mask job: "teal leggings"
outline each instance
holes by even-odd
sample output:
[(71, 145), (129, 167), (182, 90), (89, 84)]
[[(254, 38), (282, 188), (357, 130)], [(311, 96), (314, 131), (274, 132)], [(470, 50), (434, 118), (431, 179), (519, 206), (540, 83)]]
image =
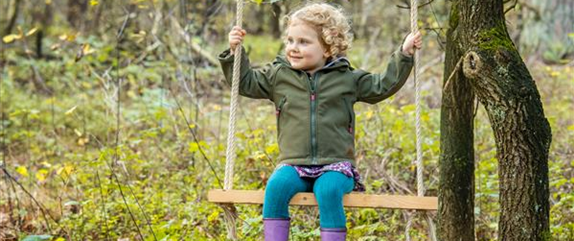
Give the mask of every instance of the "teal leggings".
[(301, 178), (293, 167), (289, 166), (283, 166), (274, 172), (267, 183), (263, 208), (263, 218), (278, 218), (285, 219), (289, 218), (289, 214), (288, 209), (291, 198), (298, 192), (308, 192), (313, 191), (318, 203), (320, 215), (320, 224), (321, 228), (346, 228), (346, 219), (342, 201), (343, 195), (349, 193), (353, 190), (354, 184), (354, 179), (339, 172), (331, 171), (326, 172), (316, 179), (312, 178)]

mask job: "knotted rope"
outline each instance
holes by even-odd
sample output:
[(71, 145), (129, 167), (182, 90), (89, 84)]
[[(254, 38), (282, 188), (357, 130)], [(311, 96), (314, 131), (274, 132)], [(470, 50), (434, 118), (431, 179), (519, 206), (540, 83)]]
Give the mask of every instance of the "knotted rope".
[[(231, 190), (233, 187), (233, 182), (235, 159), (235, 129), (238, 100), (238, 92), (240, 77), (240, 71), (242, 50), (241, 43), (236, 48), (234, 52), (234, 59), (231, 94), (230, 109), (228, 134), (227, 138), (226, 161), (224, 183), (224, 190)], [(228, 233), (228, 239), (237, 240), (236, 229), (236, 220), (237, 216), (235, 207), (232, 205), (224, 206), (224, 211)], [(237, 0), (236, 11), (236, 26), (242, 27), (243, 0)]]
[[(426, 190), (423, 177), (424, 171), (422, 148), (421, 117), (421, 84), (419, 83), (420, 57), (420, 52), (414, 47), (414, 71), (413, 76), (415, 88), (415, 125), (416, 147), (415, 145), (416, 153), (416, 161), (417, 171), (416, 175), (417, 183), (417, 196), (421, 197), (424, 196)], [(411, 0), (411, 9), (410, 13), (411, 23), (411, 32), (413, 35), (419, 32), (418, 25), (418, 0)], [(426, 216), (429, 227), (429, 235), (432, 241), (436, 239), (434, 224), (431, 216), (424, 212), (424, 216)], [(408, 215), (408, 219), (406, 227), (406, 234), (407, 240), (410, 240), (409, 231), (412, 225), (412, 215)]]

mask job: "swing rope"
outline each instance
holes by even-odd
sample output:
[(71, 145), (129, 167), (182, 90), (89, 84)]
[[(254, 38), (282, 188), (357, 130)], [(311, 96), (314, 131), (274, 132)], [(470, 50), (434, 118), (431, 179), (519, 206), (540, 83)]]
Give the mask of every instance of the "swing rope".
[[(422, 197), (424, 196), (426, 190), (423, 177), (424, 171), (422, 148), (421, 107), (422, 107), (421, 100), (421, 85), (419, 81), (420, 65), (420, 51), (415, 48), (414, 56), (414, 70), (413, 77), (415, 88), (415, 127), (416, 147), (415, 145), (416, 153), (416, 161), (417, 171), (416, 175), (417, 183), (417, 196)], [(415, 34), (419, 32), (418, 25), (418, 0), (411, 0), (411, 9), (410, 13), (411, 25), (411, 33)], [(426, 212), (422, 215), (426, 217), (429, 228), (429, 233), (431, 240), (436, 240), (436, 237), (434, 223), (432, 217)], [(405, 233), (408, 241), (410, 239), (409, 231), (412, 225), (412, 215), (408, 215), (408, 219)]]
[[(238, 92), (240, 77), (240, 67), (242, 47), (241, 43), (235, 48), (231, 93), (229, 123), (227, 142), (226, 159), (224, 186), (224, 190), (233, 190), (233, 180), (235, 160), (235, 132), (236, 116), (238, 101)], [(416, 112), (415, 116), (416, 120), (416, 154), (417, 176), (417, 195), (423, 198), (425, 191), (423, 176), (424, 168), (422, 159), (421, 116), (420, 91), (420, 85), (418, 82), (420, 52), (415, 49), (414, 58), (414, 69), (415, 97)], [(223, 205), (228, 232), (228, 239), (237, 240), (235, 224), (237, 216), (233, 205)], [(411, 0), (411, 32), (414, 34), (418, 32), (418, 28), (417, 24), (418, 20), (418, 0)], [(236, 11), (236, 25), (242, 27), (243, 0), (237, 0)], [(434, 232), (434, 224), (430, 215), (425, 215), (429, 224), (430, 234), (432, 240), (436, 240)], [(412, 223), (410, 217), (407, 224), (407, 236)]]
[[(235, 159), (235, 132), (236, 116), (238, 101), (238, 92), (240, 77), (240, 67), (242, 47), (241, 48), (242, 43), (240, 42), (238, 46), (236, 47), (234, 55), (233, 75), (232, 79), (231, 98), (230, 109), (229, 124), (227, 141), (226, 160), (224, 187), (225, 190), (229, 190), (233, 188), (233, 178)], [(242, 27), (243, 0), (237, 0), (236, 26)]]
[[(231, 190), (233, 187), (233, 182), (235, 159), (235, 150), (236, 146), (235, 141), (235, 129), (238, 100), (238, 93), (240, 77), (240, 69), (242, 50), (241, 41), (236, 48), (234, 54), (234, 60), (232, 82), (230, 106), (229, 124), (227, 141), (225, 173), (224, 182), (224, 190)], [(225, 221), (228, 233), (228, 238), (232, 240), (237, 240), (236, 225), (237, 214), (234, 205), (223, 205)], [(242, 28), (243, 0), (237, 0), (236, 9), (236, 25)]]
[[(413, 76), (415, 87), (415, 103), (416, 107), (415, 111), (416, 127), (415, 126), (416, 132), (415, 134), (416, 138), (416, 154), (417, 176), (417, 192), (418, 196), (424, 196), (425, 190), (423, 178), (423, 174), (424, 168), (422, 160), (422, 145), (421, 122), (420, 124), (421, 116), (420, 85), (418, 76), (420, 67), (420, 51), (417, 51), (415, 47), (414, 58), (414, 71)], [(418, 0), (411, 0), (411, 31), (414, 35), (419, 31), (417, 26), (418, 18)]]

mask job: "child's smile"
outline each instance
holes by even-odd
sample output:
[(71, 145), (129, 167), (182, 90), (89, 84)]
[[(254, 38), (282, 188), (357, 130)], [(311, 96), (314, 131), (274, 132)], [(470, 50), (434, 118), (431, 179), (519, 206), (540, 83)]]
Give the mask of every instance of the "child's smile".
[(287, 59), (293, 68), (306, 71), (312, 74), (324, 66), (327, 58), (329, 57), (327, 52), (321, 43), (317, 32), (302, 21), (295, 21), (287, 28), (286, 49), (286, 53)]

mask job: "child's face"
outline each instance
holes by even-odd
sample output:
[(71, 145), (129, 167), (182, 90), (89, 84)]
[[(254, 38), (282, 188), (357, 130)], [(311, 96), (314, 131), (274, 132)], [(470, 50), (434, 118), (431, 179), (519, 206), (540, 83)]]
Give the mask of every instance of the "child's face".
[(321, 43), (317, 32), (311, 27), (301, 21), (295, 20), (290, 25), (287, 30), (286, 43), (286, 53), (287, 59), (293, 68), (306, 71), (312, 74), (324, 66), (329, 55)]

